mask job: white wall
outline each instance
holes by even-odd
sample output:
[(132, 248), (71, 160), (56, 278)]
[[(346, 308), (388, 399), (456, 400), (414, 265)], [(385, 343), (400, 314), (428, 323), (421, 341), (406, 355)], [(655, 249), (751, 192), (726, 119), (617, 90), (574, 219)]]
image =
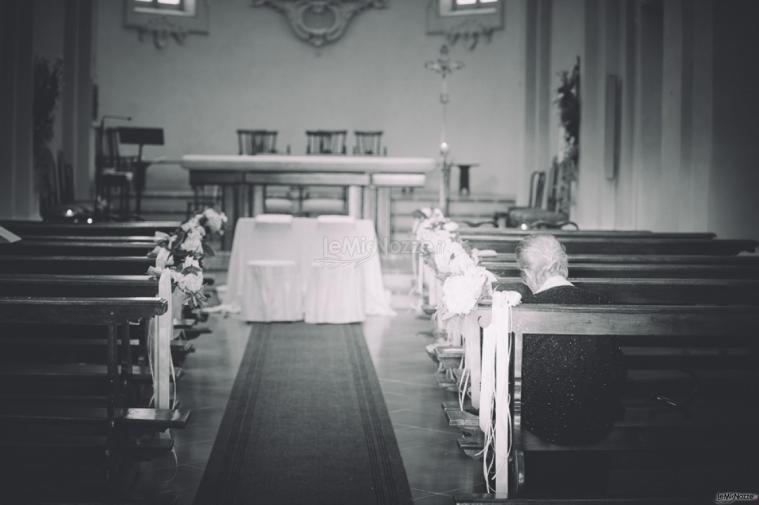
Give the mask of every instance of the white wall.
[[(383, 129), (390, 155), (437, 156), (439, 143), (440, 115), (438, 76), (423, 68), (424, 62), (436, 57), (443, 37), (425, 35), (426, 0), (392, 0), (386, 10), (368, 10), (354, 19), (343, 39), (319, 51), (295, 38), (283, 16), (268, 8), (252, 8), (248, 0), (210, 0), (210, 35), (187, 37), (184, 47), (172, 43), (160, 51), (148, 41), (139, 43), (136, 32), (123, 28), (122, 0), (98, 1), (97, 15), (95, 79), (100, 89), (100, 112), (134, 116), (133, 124), (165, 127), (167, 146), (151, 151), (173, 157), (188, 153), (236, 153), (235, 128), (267, 128), (279, 130), (279, 148), (290, 144), (294, 153), (304, 153), (306, 128)], [(449, 140), (455, 158), (481, 162), (472, 174), (472, 190), (511, 196), (520, 175), (522, 150), (525, 0), (508, 0), (505, 8), (506, 29), (495, 33), (491, 44), (481, 43), (474, 52), (457, 45), (451, 53), (467, 67), (453, 75), (450, 83)], [(186, 188), (186, 175), (177, 167), (155, 167), (149, 171), (148, 188)]]
[[(749, 20), (759, 14), (759, 3), (748, 1), (716, 2), (712, 0), (614, 1), (586, 0), (586, 12), (598, 11), (598, 16), (587, 15), (583, 85), (580, 178), (576, 219), (585, 228), (628, 228), (679, 231), (712, 231), (723, 237), (759, 238), (759, 198), (755, 197), (759, 181), (759, 173), (756, 168), (759, 151), (758, 103), (752, 96), (759, 85), (759, 71), (746, 60), (746, 48), (759, 45), (759, 36)], [(622, 86), (620, 167), (614, 180), (605, 178), (606, 123), (605, 81), (607, 74), (619, 75)]]

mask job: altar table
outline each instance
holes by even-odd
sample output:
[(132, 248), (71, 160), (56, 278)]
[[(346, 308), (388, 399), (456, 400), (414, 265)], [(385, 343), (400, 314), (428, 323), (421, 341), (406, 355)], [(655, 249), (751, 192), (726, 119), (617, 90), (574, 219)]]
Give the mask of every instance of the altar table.
[(264, 212), (264, 186), (269, 185), (319, 186), (342, 186), (348, 188), (348, 214), (356, 218), (373, 219), (380, 237), (387, 238), (390, 232), (390, 187), (424, 187), (427, 173), (437, 166), (433, 158), (401, 157), (314, 155), (303, 156), (283, 155), (219, 155), (187, 154), (182, 157), (181, 166), (189, 172), (191, 185), (196, 195), (203, 186), (219, 186), (222, 190), (222, 209), (233, 223), (241, 216), (255, 216)]
[(293, 218), (289, 225), (265, 223), (257, 223), (255, 218), (240, 218), (237, 222), (235, 235), (230, 258), (225, 303), (233, 307), (240, 307), (243, 297), (246, 262), (253, 260), (292, 260), (298, 265), (304, 296), (306, 291), (311, 264), (316, 261), (338, 265), (353, 264), (362, 272), (364, 285), (364, 310), (367, 315), (392, 315), (389, 298), (384, 289), (379, 256), (377, 252), (377, 238), (371, 220), (356, 220), (351, 234), (330, 232), (330, 227), (320, 226), (316, 218)]

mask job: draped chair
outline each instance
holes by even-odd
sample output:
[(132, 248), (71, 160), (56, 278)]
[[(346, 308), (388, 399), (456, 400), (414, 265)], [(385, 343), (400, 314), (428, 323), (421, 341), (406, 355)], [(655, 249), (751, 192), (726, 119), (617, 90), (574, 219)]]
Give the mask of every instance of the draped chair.
[[(332, 191), (327, 187), (322, 187), (317, 190), (310, 188), (305, 192), (301, 191), (299, 198), (300, 207), (305, 215), (338, 214), (347, 214), (347, 188), (343, 187), (338, 191)], [(347, 130), (306, 130), (307, 141), (306, 154), (311, 155), (347, 155)]]

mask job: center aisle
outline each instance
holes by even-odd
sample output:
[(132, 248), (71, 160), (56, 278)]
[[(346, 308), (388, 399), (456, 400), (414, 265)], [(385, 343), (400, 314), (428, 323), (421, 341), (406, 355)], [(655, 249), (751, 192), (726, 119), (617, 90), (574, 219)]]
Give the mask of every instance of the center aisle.
[(377, 377), (360, 325), (308, 325), (301, 323), (254, 324), (216, 440), (195, 500), (195, 504), (270, 503), (312, 503), (411, 504), (411, 495), (404, 468)]

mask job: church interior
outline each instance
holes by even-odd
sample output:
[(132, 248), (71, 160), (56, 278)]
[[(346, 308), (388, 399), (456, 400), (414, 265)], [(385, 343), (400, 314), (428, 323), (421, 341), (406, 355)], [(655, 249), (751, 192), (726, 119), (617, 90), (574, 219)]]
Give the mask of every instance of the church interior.
[(741, 503), (758, 500), (759, 338), (759, 197), (759, 68), (750, 56), (759, 43), (759, 1), (735, 0), (4, 0), (0, 6), (0, 435), (0, 502), (172, 504), (293, 503), (396, 505)]

